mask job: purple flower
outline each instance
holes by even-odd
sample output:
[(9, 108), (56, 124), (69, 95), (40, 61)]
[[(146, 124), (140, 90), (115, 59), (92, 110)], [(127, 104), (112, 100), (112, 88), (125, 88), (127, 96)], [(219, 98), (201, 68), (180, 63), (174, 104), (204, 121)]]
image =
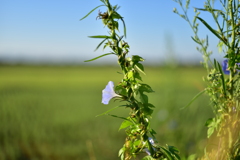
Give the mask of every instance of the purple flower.
[(114, 90), (114, 83), (111, 81), (109, 81), (107, 85), (103, 91), (102, 92), (102, 103), (104, 104), (108, 104), (111, 99), (115, 97), (120, 97), (120, 95), (117, 95)]
[[(229, 69), (228, 68), (228, 61), (226, 58), (222, 63), (222, 69), (224, 73), (224, 74), (229, 75), (230, 73)], [(239, 69), (240, 67), (240, 63), (236, 63), (236, 64), (238, 67)], [(237, 72), (239, 72), (240, 70), (237, 69)]]
[(222, 69), (224, 73), (224, 74), (229, 75), (230, 73), (230, 71), (228, 69), (228, 60), (226, 58), (222, 63)]

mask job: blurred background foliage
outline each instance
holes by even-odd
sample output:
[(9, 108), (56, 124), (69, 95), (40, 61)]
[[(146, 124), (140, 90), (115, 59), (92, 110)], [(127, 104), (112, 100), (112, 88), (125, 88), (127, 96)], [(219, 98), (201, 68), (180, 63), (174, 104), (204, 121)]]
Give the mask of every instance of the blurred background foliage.
[[(108, 105), (101, 104), (101, 98), (102, 90), (110, 80), (117, 83), (122, 80), (122, 75), (116, 72), (121, 72), (117, 66), (68, 66), (14, 65), (0, 65), (0, 123), (0, 159), (5, 160), (99, 160), (109, 160), (118, 159), (117, 155), (119, 150), (124, 142), (125, 134), (123, 130), (117, 131), (122, 121), (118, 119), (107, 116), (95, 117), (107, 110), (116, 106), (122, 102), (112, 102)], [(156, 106), (152, 119), (152, 127), (157, 133), (157, 139), (161, 145), (167, 144), (177, 146), (180, 150), (183, 158), (195, 153), (201, 155), (206, 144), (206, 128), (203, 122), (212, 116), (212, 111), (209, 105), (208, 97), (204, 95), (197, 99), (191, 106), (181, 110), (196, 94), (203, 90), (205, 85), (201, 78), (206, 74), (202, 67), (192, 66), (187, 66), (168, 65), (164, 66), (144, 66), (147, 76), (143, 76), (143, 81), (151, 86), (156, 93), (149, 94), (149, 101)], [(121, 116), (125, 116), (129, 112), (124, 108), (119, 108), (111, 113)]]

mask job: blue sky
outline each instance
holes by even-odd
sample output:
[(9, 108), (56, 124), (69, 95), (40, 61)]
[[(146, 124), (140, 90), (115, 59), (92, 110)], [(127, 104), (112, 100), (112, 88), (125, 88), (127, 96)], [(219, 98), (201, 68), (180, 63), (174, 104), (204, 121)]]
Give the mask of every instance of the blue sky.
[[(18, 59), (24, 59), (28, 58), (34, 61), (37, 60), (59, 61), (72, 60), (79, 62), (96, 57), (109, 51), (110, 49), (94, 51), (100, 40), (88, 38), (88, 36), (95, 35), (107, 34), (107, 29), (103, 27), (101, 20), (96, 20), (98, 9), (87, 18), (80, 22), (79, 19), (86, 15), (89, 11), (102, 3), (98, 0), (20, 0), (0, 0), (0, 58), (7, 57)], [(173, 55), (178, 58), (190, 62), (193, 60), (200, 61), (202, 56), (196, 50), (196, 45), (191, 39), (192, 32), (186, 22), (181, 18), (172, 12), (174, 7), (179, 8), (178, 4), (170, 0), (150, 0), (146, 1), (140, 0), (111, 0), (112, 5), (117, 4), (121, 6), (119, 13), (124, 17), (127, 27), (127, 37), (126, 41), (130, 44), (130, 55), (138, 54), (144, 58), (149, 62), (154, 62), (159, 63)], [(203, 7), (204, 0), (192, 0), (189, 12), (191, 17), (194, 6)], [(217, 42), (215, 37), (209, 36), (212, 43), (213, 52), (217, 51), (215, 48)], [(116, 57), (106, 57), (98, 61), (99, 63), (112, 61)], [(208, 33), (205, 28), (202, 28), (203, 37)], [(105, 11), (104, 6), (99, 9)]]

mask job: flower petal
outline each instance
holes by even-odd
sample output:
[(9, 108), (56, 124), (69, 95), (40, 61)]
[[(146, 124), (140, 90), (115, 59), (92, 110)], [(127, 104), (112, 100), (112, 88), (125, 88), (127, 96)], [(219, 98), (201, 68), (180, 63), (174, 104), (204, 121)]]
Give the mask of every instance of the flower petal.
[(222, 63), (222, 69), (224, 73), (224, 74), (229, 75), (230, 73), (230, 71), (228, 69), (228, 60), (226, 58)]
[(116, 94), (114, 90), (114, 83), (111, 81), (109, 81), (105, 88), (102, 92), (102, 103), (104, 104), (108, 104), (110, 100), (114, 97), (118, 96), (120, 96)]

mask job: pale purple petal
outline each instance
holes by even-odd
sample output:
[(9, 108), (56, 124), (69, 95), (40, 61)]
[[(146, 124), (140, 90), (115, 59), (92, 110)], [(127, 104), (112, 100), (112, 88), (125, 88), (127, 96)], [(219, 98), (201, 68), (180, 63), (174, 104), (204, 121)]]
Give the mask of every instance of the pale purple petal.
[(108, 104), (110, 100), (114, 97), (120, 96), (116, 94), (114, 90), (114, 83), (111, 81), (109, 81), (107, 85), (103, 91), (102, 92), (102, 103), (104, 104)]

